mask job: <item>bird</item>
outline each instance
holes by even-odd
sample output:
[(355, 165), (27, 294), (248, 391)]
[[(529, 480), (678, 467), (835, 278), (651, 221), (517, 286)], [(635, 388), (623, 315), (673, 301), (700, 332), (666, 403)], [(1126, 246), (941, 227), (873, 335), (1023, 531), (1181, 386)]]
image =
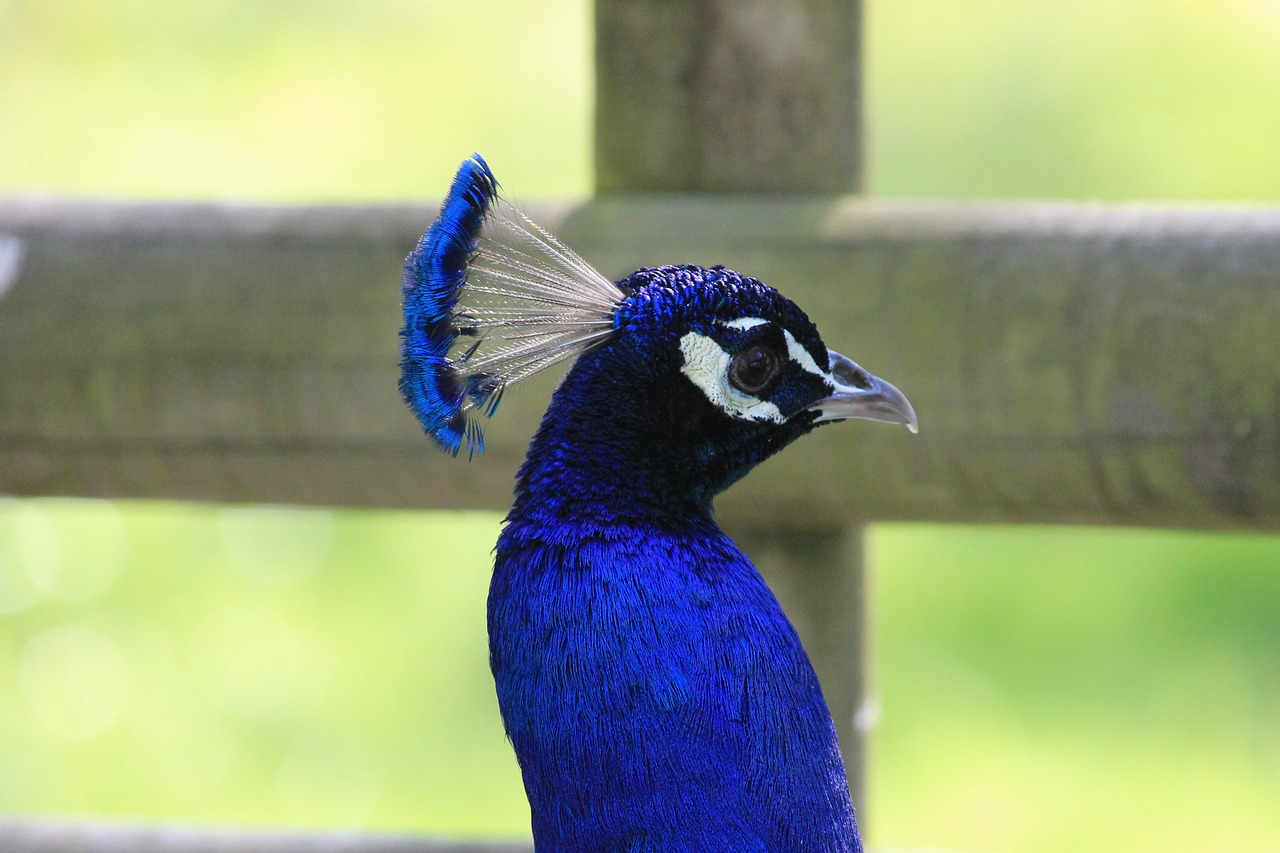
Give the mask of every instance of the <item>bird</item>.
[(759, 463), (823, 424), (859, 417), (918, 429), (915, 411), (901, 391), (826, 346), (808, 315), (774, 288), (723, 266), (667, 265), (642, 268), (612, 281), (504, 199), (489, 164), (478, 153), (460, 165), (437, 217), (404, 262), (400, 392), (428, 436), (446, 454), (483, 453), (483, 425), (513, 385), (557, 363), (572, 359), (528, 448), (497, 543), (487, 605), (490, 663), (503, 724), (521, 770), (536, 851), (862, 851), (857, 824), (831, 714), (799, 637), (757, 569), (713, 520), (712, 499)]

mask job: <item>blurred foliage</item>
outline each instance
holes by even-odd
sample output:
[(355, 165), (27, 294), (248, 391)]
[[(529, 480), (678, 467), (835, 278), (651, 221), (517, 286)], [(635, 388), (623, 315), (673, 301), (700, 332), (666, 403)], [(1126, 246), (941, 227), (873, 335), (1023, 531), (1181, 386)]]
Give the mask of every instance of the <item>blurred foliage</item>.
[[(511, 189), (524, 196), (582, 196), (590, 191), (591, 80), (590, 9), (588, 2), (353, 0), (0, 0), (0, 190), (306, 201), (414, 198), (439, 194), (460, 159), (481, 148)], [(866, 65), (871, 189), (882, 195), (1092, 199), (1266, 200), (1280, 198), (1280, 0), (1077, 0), (1068, 4), (1045, 0), (867, 0)]]
[(872, 528), (875, 666), (883, 715), (873, 739), (870, 816), (873, 845), (888, 849), (936, 848), (1013, 851), (1146, 850), (1263, 851), (1280, 848), (1280, 537), (1096, 529), (964, 528), (895, 525)]
[[(525, 836), (528, 817), (515, 764), (502, 737), (486, 665), (483, 601), (497, 517), (9, 499), (0, 510), (0, 813), (114, 816), (217, 823), (371, 827), (466, 835)], [(1125, 531), (878, 526), (870, 539), (880, 724), (874, 735), (867, 825), (874, 847), (1025, 851), (1186, 849), (1231, 851), (1280, 850), (1280, 539)], [(0, 191), (295, 201), (396, 200), (439, 195), (460, 158), (480, 149), (519, 196), (580, 196), (590, 192), (590, 10), (587, 2), (368, 0), (0, 0)], [(1280, 194), (1280, 0), (964, 0), (868, 0), (867, 77), (871, 189), (881, 196), (1266, 201)]]
[(0, 761), (0, 806), (5, 812), (107, 814), (174, 820), (309, 826), (367, 825), (455, 833), (524, 833), (528, 814), (517, 770), (502, 732), (488, 670), (483, 603), (497, 518), (493, 515), (337, 512), (286, 507), (216, 507), (70, 500), (0, 502)]
[(867, 81), (871, 192), (885, 195), (1118, 200), (1131, 199), (1244, 201), (1280, 200), (1280, 0), (961, 0), (868, 0)]
[(590, 23), (588, 2), (339, 0), (0, 0), (0, 189), (115, 195), (301, 201), (416, 198), (441, 194), (460, 161), (478, 149), (499, 166), (503, 181), (522, 196), (570, 196), (589, 192)]

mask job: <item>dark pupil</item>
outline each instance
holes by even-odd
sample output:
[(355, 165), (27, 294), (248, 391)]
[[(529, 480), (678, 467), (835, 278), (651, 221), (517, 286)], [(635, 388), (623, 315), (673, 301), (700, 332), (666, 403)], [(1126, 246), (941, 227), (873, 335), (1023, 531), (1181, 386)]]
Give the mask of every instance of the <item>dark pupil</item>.
[(741, 391), (748, 393), (756, 393), (767, 385), (775, 373), (777, 361), (773, 353), (764, 347), (757, 345), (736, 354), (731, 363), (729, 373), (730, 382)]

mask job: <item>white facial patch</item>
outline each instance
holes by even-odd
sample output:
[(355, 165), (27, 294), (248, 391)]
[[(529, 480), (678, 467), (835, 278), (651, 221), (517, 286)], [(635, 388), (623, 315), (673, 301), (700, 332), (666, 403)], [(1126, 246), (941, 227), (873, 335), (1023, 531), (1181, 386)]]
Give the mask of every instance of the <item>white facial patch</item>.
[[(680, 371), (702, 391), (709, 401), (731, 417), (746, 420), (783, 423), (785, 418), (775, 404), (744, 393), (731, 385), (728, 380), (728, 370), (731, 357), (714, 338), (690, 331), (679, 340), (684, 362)], [(734, 328), (752, 328), (732, 325), (757, 320), (752, 325), (768, 322), (757, 318), (743, 318), (724, 325)]]
[(810, 354), (794, 337), (790, 332), (784, 329), (783, 333), (788, 347), (788, 353), (792, 361), (804, 370), (825, 380), (830, 383), (834, 382), (832, 376), (820, 368)]

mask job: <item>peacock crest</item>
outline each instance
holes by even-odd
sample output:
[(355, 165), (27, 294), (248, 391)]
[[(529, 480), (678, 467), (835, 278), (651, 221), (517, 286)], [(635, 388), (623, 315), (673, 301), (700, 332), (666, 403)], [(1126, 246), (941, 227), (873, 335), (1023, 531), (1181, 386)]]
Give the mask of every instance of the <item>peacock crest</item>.
[(401, 394), (428, 434), (444, 451), (457, 455), (465, 444), (469, 455), (484, 451), (483, 417), (492, 417), (508, 387), (577, 354), (613, 333), (615, 312), (626, 293), (566, 246), (498, 195), (499, 185), (486, 162), (477, 153), (459, 169), (437, 219), (405, 262), (402, 291), (405, 322), (402, 332)]

